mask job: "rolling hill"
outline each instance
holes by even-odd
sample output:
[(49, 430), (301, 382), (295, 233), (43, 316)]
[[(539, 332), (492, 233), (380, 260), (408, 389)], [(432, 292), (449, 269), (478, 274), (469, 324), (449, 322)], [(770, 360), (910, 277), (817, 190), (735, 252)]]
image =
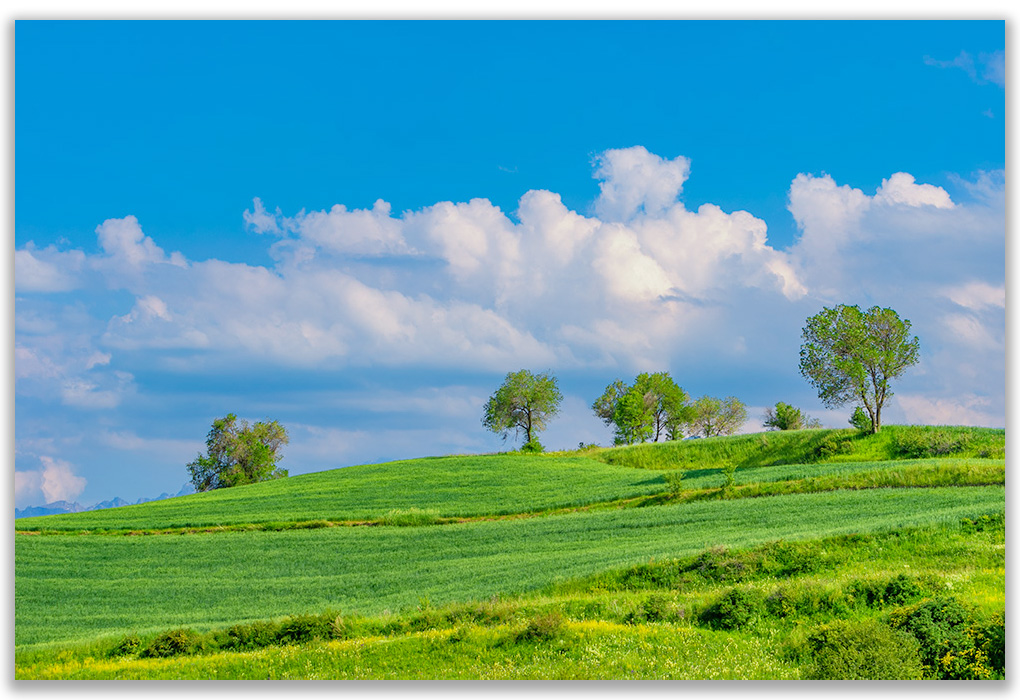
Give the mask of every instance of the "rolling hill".
[[(854, 635), (870, 624), (891, 635), (896, 677), (963, 673), (925, 655), (924, 639), (903, 647), (912, 607), (952, 602), (965, 608), (973, 645), (959, 653), (967, 673), (1001, 677), (1005, 668), (995, 660), (995, 621), (1004, 607), (1004, 430), (890, 426), (874, 437), (821, 429), (541, 455), (511, 454), (431, 458), (348, 468), (121, 508), (15, 520), (16, 677), (688, 677), (818, 678), (832, 634)], [(720, 601), (735, 595), (750, 612), (741, 624), (715, 624)], [(684, 650), (689, 662), (678, 665), (670, 650)]]

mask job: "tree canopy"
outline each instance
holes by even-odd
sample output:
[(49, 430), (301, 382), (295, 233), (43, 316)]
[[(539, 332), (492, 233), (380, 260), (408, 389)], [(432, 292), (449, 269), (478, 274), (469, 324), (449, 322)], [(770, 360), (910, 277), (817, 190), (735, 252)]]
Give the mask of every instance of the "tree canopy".
[(738, 399), (731, 396), (723, 399), (707, 396), (702, 396), (691, 405), (692, 415), (689, 425), (692, 434), (708, 437), (733, 434), (743, 425), (747, 418), (746, 406)]
[(214, 421), (206, 439), (207, 455), (200, 455), (187, 465), (191, 480), (198, 492), (259, 482), (288, 476), (287, 470), (277, 467), (280, 449), (290, 441), (285, 428), (276, 421), (260, 422), (250, 426), (246, 420), (238, 421), (236, 415), (231, 413), (225, 417)]
[(821, 428), (820, 421), (805, 414), (798, 408), (783, 402), (778, 402), (774, 409), (768, 406), (765, 410), (763, 423), (767, 430), (799, 430), (809, 428)]
[(910, 336), (910, 321), (901, 318), (894, 310), (875, 306), (863, 312), (857, 306), (839, 305), (826, 309), (807, 319), (800, 354), (800, 372), (818, 391), (819, 397), (827, 407), (835, 407), (854, 402), (863, 407), (871, 421), (871, 432), (877, 433), (881, 426), (881, 410), (892, 394), (890, 382), (919, 360), (919, 338)]
[(488, 429), (506, 439), (512, 431), (519, 436), (523, 433), (526, 445), (531, 449), (538, 447), (537, 434), (546, 428), (548, 420), (557, 414), (563, 397), (557, 386), (556, 378), (549, 373), (536, 374), (524, 369), (508, 373), (503, 383), (489, 399), (485, 407), (482, 423)]
[(631, 444), (648, 440), (657, 441), (662, 437), (676, 439), (682, 436), (682, 427), (689, 418), (688, 395), (670, 376), (668, 372), (638, 374), (632, 386), (620, 380), (614, 381), (592, 405), (594, 413), (608, 425), (614, 426), (614, 440), (616, 444)]

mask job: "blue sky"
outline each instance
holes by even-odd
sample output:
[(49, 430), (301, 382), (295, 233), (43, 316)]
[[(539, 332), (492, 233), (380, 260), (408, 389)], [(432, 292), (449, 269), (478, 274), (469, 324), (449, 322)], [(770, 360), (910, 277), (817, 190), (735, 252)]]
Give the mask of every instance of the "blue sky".
[(645, 370), (668, 370), (691, 395), (737, 395), (749, 405), (753, 431), (764, 407), (786, 400), (840, 428), (851, 411), (826, 411), (796, 369), (800, 330), (806, 317), (834, 303), (892, 306), (914, 323), (923, 358), (897, 385), (887, 422), (1005, 424), (1005, 23), (1000, 21), (652, 22), (17, 22), (15, 27), (15, 494), (18, 507), (64, 498), (87, 504), (117, 496), (131, 499), (178, 491), (213, 419), (232, 411), (248, 419), (279, 418), (292, 432), (283, 464), (295, 474), (368, 461), (505, 448), (481, 427), (481, 405), (507, 372), (524, 367), (557, 373), (567, 400), (543, 440), (552, 449), (612, 439), (587, 407), (609, 382)]

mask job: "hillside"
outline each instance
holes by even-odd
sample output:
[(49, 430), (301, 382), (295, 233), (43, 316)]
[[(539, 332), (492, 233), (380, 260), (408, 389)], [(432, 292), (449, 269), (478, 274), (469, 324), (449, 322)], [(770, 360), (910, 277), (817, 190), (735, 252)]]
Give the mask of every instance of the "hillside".
[[(964, 599), (975, 625), (991, 625), (1004, 607), (1004, 430), (889, 427), (877, 436), (858, 437), (847, 431), (799, 431), (534, 456), (510, 455), (434, 458), (343, 469), (112, 510), (16, 520), (16, 674), (27, 677), (311, 677), (715, 677), (803, 677), (818, 665), (807, 632), (840, 619), (893, 631), (896, 610), (951, 596)], [(681, 668), (634, 661), (633, 668), (593, 663), (590, 652), (603, 643), (614, 660), (642, 657), (639, 648), (699, 648), (709, 657)], [(758, 602), (751, 620), (723, 629), (711, 622), (713, 601), (736, 590)], [(183, 647), (162, 660), (150, 658), (159, 633), (186, 627), (205, 651)], [(705, 577), (704, 556), (733, 563), (725, 575)], [(861, 595), (865, 591), (889, 585), (910, 588), (910, 595)], [(782, 616), (771, 602), (777, 594), (792, 601)], [(424, 654), (434, 659), (416, 672), (412, 661)], [(402, 652), (381, 658), (382, 643)], [(235, 637), (260, 633), (238, 648)]]

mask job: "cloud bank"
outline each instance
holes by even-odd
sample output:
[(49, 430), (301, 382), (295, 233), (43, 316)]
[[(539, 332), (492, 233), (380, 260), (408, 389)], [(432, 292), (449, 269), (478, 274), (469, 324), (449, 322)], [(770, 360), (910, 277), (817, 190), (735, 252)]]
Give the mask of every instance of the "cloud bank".
[(662, 158), (639, 146), (606, 151), (592, 163), (600, 191), (589, 213), (572, 212), (557, 193), (536, 189), (523, 193), (514, 212), (505, 212), (485, 199), (449, 202), (398, 213), (382, 199), (366, 210), (343, 206), (288, 215), (256, 198), (240, 218), (249, 231), (265, 238), (273, 264), (187, 259), (182, 252), (166, 253), (133, 216), (102, 222), (96, 229), (99, 253), (27, 245), (15, 251), (16, 392), (80, 411), (115, 412), (139, 393), (134, 367), (183, 376), (229, 368), (287, 367), (296, 372), (402, 370), (501, 373), (522, 367), (626, 375), (637, 371), (667, 369), (677, 377), (769, 373), (795, 377), (800, 330), (807, 316), (836, 303), (891, 306), (912, 321), (921, 340), (922, 362), (901, 384), (897, 407), (904, 421), (1003, 424), (1005, 412), (1005, 187), (1001, 171), (953, 180), (957, 196), (904, 172), (890, 173), (872, 194), (824, 174), (798, 174), (786, 194), (800, 235), (786, 250), (770, 245), (766, 222), (745, 211), (727, 212), (710, 203), (687, 207), (682, 188), (693, 172), (687, 157)]

